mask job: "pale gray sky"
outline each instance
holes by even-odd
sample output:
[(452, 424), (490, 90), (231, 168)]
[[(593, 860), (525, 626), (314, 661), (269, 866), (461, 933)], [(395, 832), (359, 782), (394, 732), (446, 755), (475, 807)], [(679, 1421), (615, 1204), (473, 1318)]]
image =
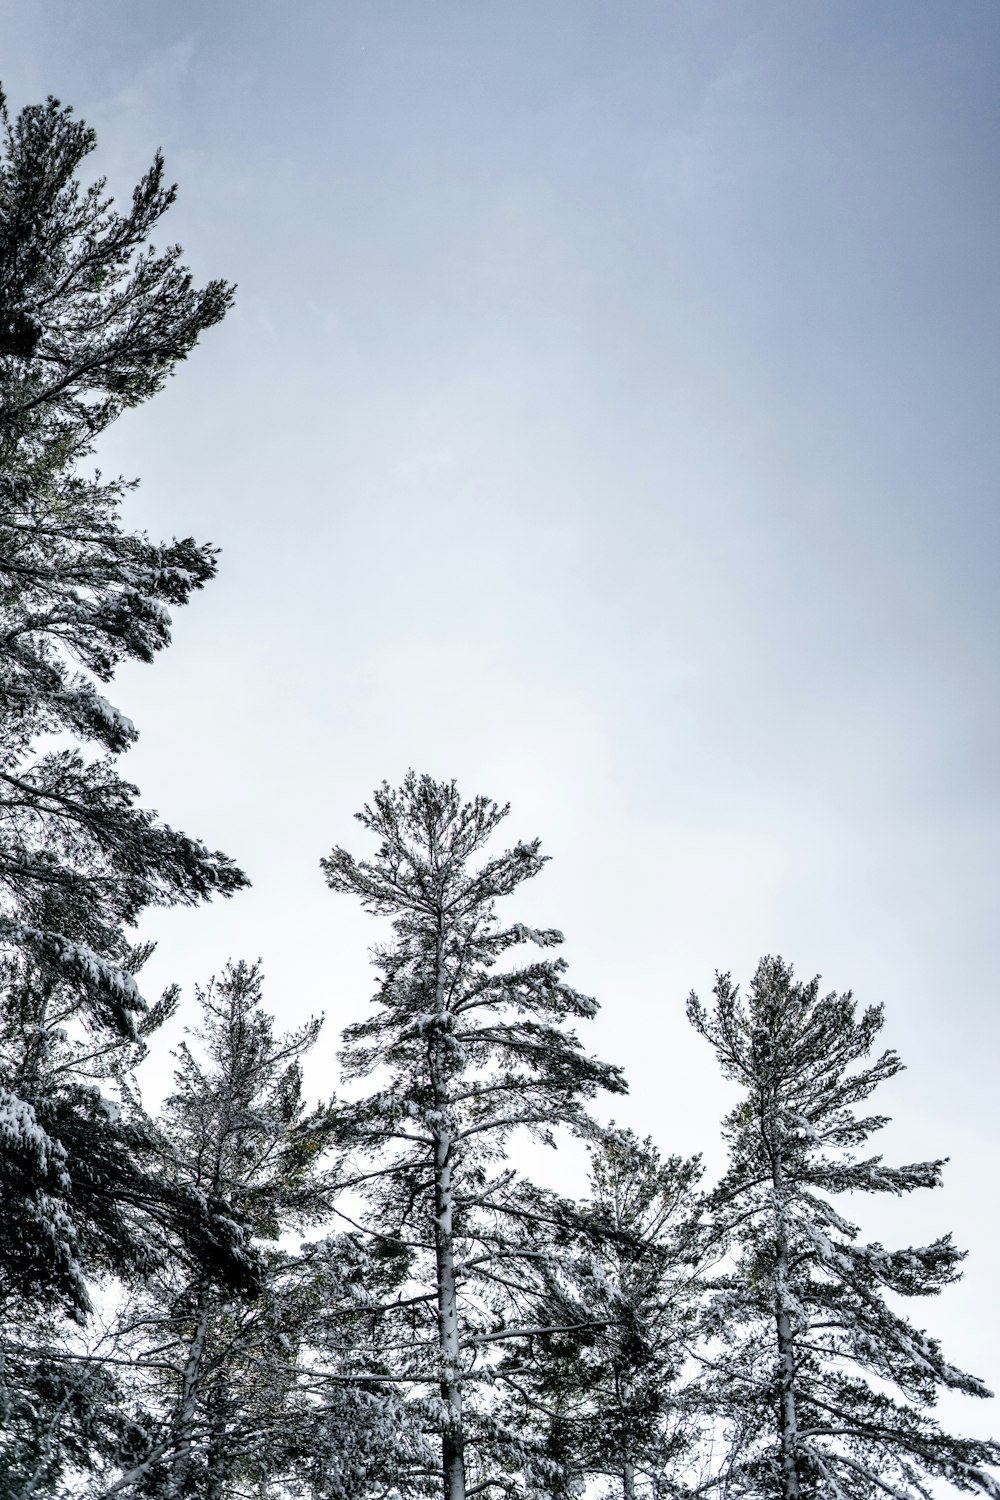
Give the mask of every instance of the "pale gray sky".
[[(879, 1221), (922, 1241), (949, 1227), (971, 1251), (965, 1283), (923, 1312), (953, 1358), (1000, 1386), (995, 1282), (998, 995), (997, 591), (1000, 317), (1000, 8), (991, 0), (463, 0), (264, 3), (39, 0), (6, 9), (0, 73), (14, 107), (54, 92), (97, 127), (112, 188), (125, 195), (159, 144), (182, 193), (168, 228), (197, 272), (239, 281), (238, 307), (155, 402), (125, 419), (103, 450), (104, 465), (142, 476), (133, 523), (213, 540), (223, 548), (221, 578), (177, 619), (176, 644), (155, 666), (122, 673), (116, 698), (144, 733), (126, 766), (164, 817), (238, 857), (255, 888), (227, 905), (160, 915), (148, 926), (163, 939), (148, 985), (207, 976), (231, 955), (263, 956), (278, 1014), (327, 1011), (326, 1074), (332, 1084), (335, 1031), (366, 1007), (368, 922), (324, 890), (316, 862), (333, 842), (360, 843), (349, 816), (377, 782), (414, 766), (512, 802), (511, 836), (541, 834), (554, 861), (517, 911), (564, 927), (573, 980), (604, 1002), (592, 1047), (628, 1066), (633, 1093), (616, 1114), (673, 1149), (709, 1151), (728, 1099), (682, 1013), (688, 988), (708, 992), (716, 966), (746, 977), (766, 950), (888, 1009), (886, 1036), (911, 1066), (887, 1093), (887, 1154), (953, 1156), (946, 1189)], [(994, 1412), (972, 1406), (956, 1423), (989, 1431)]]

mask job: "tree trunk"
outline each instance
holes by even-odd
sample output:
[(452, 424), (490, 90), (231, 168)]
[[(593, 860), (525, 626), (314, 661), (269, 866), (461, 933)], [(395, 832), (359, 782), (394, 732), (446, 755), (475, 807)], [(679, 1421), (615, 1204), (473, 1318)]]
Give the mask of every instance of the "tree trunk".
[(193, 1425), (199, 1391), (200, 1370), (210, 1320), (211, 1306), (208, 1288), (203, 1285), (198, 1290), (195, 1315), (195, 1325), (182, 1376), (180, 1397), (175, 1419), (176, 1451), (171, 1464), (166, 1490), (167, 1500), (178, 1500), (183, 1493), (190, 1462)]
[[(453, 1234), (454, 1196), (452, 1177), (452, 1133), (450, 1127), (444, 1126), (434, 1132), (435, 1243), (436, 1257), (439, 1351), (441, 1371), (441, 1395), (447, 1411), (446, 1425), (442, 1437), (443, 1500), (465, 1500), (464, 1438), (460, 1370), (461, 1353)], [(447, 1093), (440, 1057), (440, 1044), (437, 1040), (433, 1049), (433, 1083), (436, 1107), (443, 1112), (447, 1107)], [(436, 1006), (438, 1014), (443, 1016), (445, 1007), (445, 973), (443, 959), (443, 941), (439, 938), (437, 959)]]
[(214, 1387), (210, 1401), (208, 1413), (210, 1432), (207, 1448), (207, 1468), (205, 1500), (224, 1500), (232, 1461), (226, 1434), (225, 1400), (219, 1386)]
[(623, 1500), (635, 1500), (636, 1495), (635, 1476), (635, 1472), (633, 1464), (626, 1458), (623, 1468)]
[(448, 1411), (448, 1424), (443, 1435), (443, 1493), (446, 1500), (465, 1500), (465, 1487), (462, 1402), (460, 1379), (460, 1346), (452, 1224), (453, 1218), (453, 1198), (450, 1154), (451, 1140), (449, 1132), (442, 1132), (435, 1141), (435, 1191), (439, 1350), (442, 1370), (441, 1394)]
[(794, 1345), (791, 1322), (783, 1295), (782, 1278), (779, 1270), (778, 1295), (776, 1301), (776, 1317), (779, 1375), (779, 1412), (781, 1451), (782, 1485), (784, 1500), (798, 1500), (799, 1494), (797, 1416), (794, 1383), (795, 1368)]
[(799, 1500), (798, 1437), (795, 1383), (795, 1339), (789, 1308), (789, 1293), (788, 1282), (789, 1258), (780, 1145), (776, 1121), (772, 1136), (772, 1171), (774, 1194), (776, 1253), (775, 1272), (775, 1316), (778, 1359), (779, 1403), (779, 1425), (783, 1500)]

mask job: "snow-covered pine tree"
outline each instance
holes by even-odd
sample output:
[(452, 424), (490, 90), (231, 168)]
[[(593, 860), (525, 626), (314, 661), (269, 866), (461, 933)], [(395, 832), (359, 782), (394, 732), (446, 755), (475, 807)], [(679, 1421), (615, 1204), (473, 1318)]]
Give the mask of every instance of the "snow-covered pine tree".
[(303, 1246), (290, 1307), (286, 1301), (282, 1316), (296, 1329), (301, 1348), (299, 1378), (301, 1392), (308, 1398), (310, 1419), (306, 1436), (295, 1453), (295, 1493), (312, 1500), (413, 1500), (428, 1493), (428, 1475), (435, 1473), (436, 1452), (421, 1403), (411, 1401), (394, 1375), (393, 1337), (398, 1336), (397, 1313), (408, 1271), (406, 1248), (385, 1239), (353, 1231), (337, 1232)]
[[(230, 1284), (253, 1285), (253, 1263), (242, 1231), (221, 1202), (163, 1173), (167, 1144), (137, 1102), (131, 1074), (145, 1052), (146, 1039), (171, 1012), (177, 996), (171, 991), (140, 1017), (136, 1039), (79, 1027), (79, 995), (17, 954), (0, 961), (0, 1467), (6, 1482), (5, 1496), (63, 1494), (66, 1469), (97, 1465), (131, 1439), (115, 1359), (100, 1320), (90, 1317), (93, 1285), (112, 1277), (125, 1286), (141, 1283), (156, 1266), (183, 1262)], [(139, 970), (150, 948), (132, 953), (129, 968)]]
[(316, 1405), (301, 1387), (298, 1363), (308, 1302), (304, 1264), (279, 1243), (290, 1232), (318, 1222), (326, 1211), (330, 1182), (324, 1162), (334, 1124), (328, 1104), (307, 1110), (302, 1095), (301, 1059), (314, 1043), (321, 1023), (314, 1020), (288, 1034), (276, 1035), (272, 1018), (263, 1008), (259, 967), (238, 961), (198, 993), (202, 1023), (178, 1049), (174, 1091), (165, 1102), (159, 1123), (170, 1150), (163, 1168), (173, 1186), (225, 1205), (255, 1236), (263, 1265), (258, 1282), (244, 1294), (219, 1284), (198, 1262), (178, 1257), (161, 1262), (120, 1314), (116, 1334), (118, 1352), (128, 1354), (139, 1388), (134, 1393), (135, 1437), (116, 1463), (108, 1462), (94, 1493), (153, 1495), (169, 1500), (198, 1495), (215, 1500), (249, 1492), (265, 1494), (301, 1467), (308, 1467)]
[(246, 881), (229, 860), (159, 823), (115, 769), (115, 756), (134, 742), (135, 728), (99, 691), (123, 659), (150, 660), (169, 640), (169, 606), (180, 605), (215, 572), (215, 552), (188, 539), (160, 546), (121, 527), (120, 509), (128, 484), (103, 481), (90, 464), (94, 440), (121, 411), (149, 397), (228, 305), (231, 291), (220, 282), (196, 290), (175, 248), (157, 255), (147, 240), (172, 200), (158, 156), (124, 213), (115, 212), (101, 182), (83, 187), (77, 172), (94, 145), (94, 134), (52, 99), (10, 120), (0, 100), (0, 874), (0, 1178), (0, 1289), (7, 1300), (4, 1400), (25, 1419), (5, 1426), (5, 1438), (23, 1431), (25, 1455), (42, 1432), (31, 1492), (39, 1494), (74, 1429), (89, 1434), (82, 1448), (97, 1451), (97, 1430), (83, 1419), (87, 1396), (56, 1336), (60, 1316), (87, 1308), (86, 1278), (105, 1272), (138, 1276), (171, 1244), (234, 1271), (234, 1233), (203, 1198), (168, 1187), (154, 1169), (161, 1142), (138, 1108), (116, 1114), (116, 1068), (126, 1067), (163, 1012), (143, 1010), (128, 929), (145, 907), (231, 893)]
[[(586, 1055), (566, 1022), (593, 1016), (597, 1004), (564, 983), (564, 960), (547, 956), (515, 968), (502, 961), (524, 942), (549, 950), (562, 941), (558, 931), (500, 924), (495, 903), (539, 872), (544, 863), (537, 840), (476, 861), (508, 811), (481, 795), (463, 804), (455, 785), (410, 773), (399, 790), (384, 784), (357, 817), (380, 842), (373, 859), (358, 860), (339, 846), (322, 863), (330, 888), (357, 896), (370, 912), (393, 919), (394, 941), (374, 953), (379, 976), (375, 1014), (345, 1031), (344, 1071), (352, 1081), (384, 1071), (384, 1085), (341, 1112), (348, 1162), (342, 1181), (368, 1204), (367, 1232), (409, 1255), (410, 1289), (384, 1312), (381, 1352), (401, 1386), (440, 1392), (435, 1410), (442, 1442), (439, 1479), (446, 1500), (464, 1500), (470, 1494), (538, 1493), (524, 1436), (498, 1421), (491, 1395), (500, 1350), (562, 1327), (582, 1327), (587, 1314), (562, 1292), (552, 1244), (559, 1213), (553, 1199), (521, 1182), (507, 1160), (507, 1139), (520, 1129), (550, 1142), (557, 1127), (590, 1132), (585, 1103), (599, 1090), (624, 1091), (620, 1070)], [(551, 1292), (538, 1324), (540, 1292)]]
[[(173, 199), (158, 156), (123, 214), (114, 210), (101, 182), (82, 186), (77, 171), (94, 145), (94, 134), (53, 99), (10, 120), (0, 101), (0, 858), (0, 1177), (0, 1280), (23, 1314), (40, 1306), (83, 1314), (86, 1275), (150, 1265), (175, 1234), (232, 1263), (233, 1233), (201, 1198), (172, 1189), (153, 1168), (160, 1142), (140, 1109), (114, 1119), (115, 1066), (161, 1017), (145, 1010), (135, 980), (129, 928), (148, 905), (194, 902), (238, 889), (246, 880), (227, 858), (158, 822), (116, 770), (115, 757), (135, 740), (135, 728), (99, 691), (123, 659), (150, 660), (169, 640), (169, 606), (181, 604), (215, 572), (215, 552), (188, 539), (160, 545), (122, 528), (120, 510), (128, 484), (103, 481), (90, 464), (95, 439), (121, 411), (151, 396), (230, 303), (230, 290), (218, 281), (196, 290), (175, 248), (156, 255), (147, 240)], [(13, 1371), (26, 1366), (7, 1360), (9, 1398), (21, 1400)]]
[(548, 1431), (552, 1452), (570, 1477), (597, 1482), (601, 1496), (627, 1500), (678, 1493), (698, 1434), (696, 1421), (690, 1413), (682, 1376), (696, 1324), (700, 1291), (698, 1268), (701, 1241), (696, 1186), (702, 1170), (698, 1158), (663, 1157), (650, 1138), (642, 1140), (628, 1130), (613, 1127), (601, 1133), (591, 1150), (590, 1196), (581, 1208), (574, 1255), (567, 1260), (568, 1274), (580, 1283), (580, 1302), (602, 1313), (588, 1339), (554, 1341), (541, 1359), (527, 1358), (509, 1372), (519, 1388), (531, 1390), (530, 1410)]
[(891, 1304), (896, 1298), (933, 1295), (958, 1277), (961, 1253), (947, 1235), (924, 1247), (891, 1251), (859, 1240), (859, 1231), (830, 1200), (850, 1192), (903, 1194), (940, 1184), (941, 1160), (894, 1167), (863, 1151), (870, 1136), (888, 1122), (885, 1116), (859, 1114), (856, 1108), (903, 1066), (892, 1050), (866, 1063), (884, 1018), (880, 1005), (858, 1013), (851, 994), (821, 996), (818, 978), (803, 984), (781, 957), (764, 957), (744, 1001), (728, 975), (718, 977), (710, 1011), (692, 994), (687, 1009), (694, 1027), (713, 1045), (723, 1071), (744, 1093), (725, 1123), (731, 1166), (710, 1201), (718, 1244), (729, 1251), (728, 1270), (716, 1278), (705, 1321), (705, 1395), (708, 1406), (728, 1427), (732, 1446), (717, 1483), (726, 1495), (835, 1500), (926, 1500), (936, 1480), (998, 1497), (1000, 1485), (988, 1469), (1000, 1460), (1000, 1445), (945, 1434), (929, 1412), (940, 1389), (989, 1396), (982, 1382), (947, 1363), (936, 1340), (910, 1324)]
[(150, 397), (231, 302), (231, 289), (219, 281), (196, 290), (176, 247), (155, 254), (148, 239), (174, 198), (159, 157), (136, 188), (128, 212), (115, 211), (101, 181), (83, 187), (77, 171), (95, 143), (94, 133), (52, 99), (10, 120), (0, 98), (2, 153), (0, 157), (0, 949), (21, 952), (74, 988), (98, 1024), (127, 1034), (142, 1001), (127, 967), (126, 929), (148, 905), (195, 902), (246, 884), (229, 859), (165, 825), (136, 803), (137, 789), (119, 776), (113, 758), (135, 741), (136, 729), (99, 691), (123, 659), (150, 660), (170, 639), (169, 607), (183, 603), (215, 573), (215, 550), (187, 539), (160, 545), (121, 528), (120, 505), (130, 485), (105, 480), (88, 465), (95, 439), (123, 410)]

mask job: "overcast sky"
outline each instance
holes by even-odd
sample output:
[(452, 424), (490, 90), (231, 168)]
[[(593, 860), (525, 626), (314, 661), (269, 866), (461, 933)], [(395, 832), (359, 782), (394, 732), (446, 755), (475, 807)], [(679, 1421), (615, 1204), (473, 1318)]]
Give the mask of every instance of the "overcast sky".
[[(154, 665), (122, 672), (115, 699), (143, 733), (125, 768), (165, 818), (237, 857), (255, 885), (231, 903), (158, 915), (147, 989), (206, 977), (232, 956), (263, 957), (271, 1007), (288, 1020), (325, 1009), (328, 1031), (314, 1086), (334, 1086), (336, 1031), (366, 1010), (370, 921), (324, 890), (317, 860), (335, 842), (366, 848), (351, 815), (382, 778), (396, 782), (410, 765), (512, 803), (510, 837), (541, 835), (553, 862), (511, 914), (563, 927), (573, 981), (603, 1001), (588, 1044), (627, 1067), (633, 1090), (617, 1117), (717, 1166), (716, 1122), (730, 1100), (682, 1013), (687, 990), (709, 992), (716, 967), (746, 979), (764, 951), (887, 1008), (886, 1038), (910, 1066), (885, 1092), (891, 1157), (952, 1156), (946, 1188), (877, 1221), (921, 1242), (950, 1227), (971, 1251), (965, 1283), (919, 1314), (953, 1358), (1000, 1386), (995, 1275), (1000, 834), (997, 685), (1000, 9), (992, 0), (349, 0), (34, 1), (5, 7), (0, 73), (14, 108), (53, 92), (99, 130), (99, 166), (123, 198), (160, 145), (181, 196), (165, 228), (198, 274), (238, 281), (238, 306), (155, 401), (124, 419), (101, 450), (104, 467), (142, 478), (129, 521), (158, 535), (193, 534), (222, 547), (220, 578), (177, 617), (174, 647)], [(973, 1405), (949, 1420), (987, 1432), (997, 1416)]]

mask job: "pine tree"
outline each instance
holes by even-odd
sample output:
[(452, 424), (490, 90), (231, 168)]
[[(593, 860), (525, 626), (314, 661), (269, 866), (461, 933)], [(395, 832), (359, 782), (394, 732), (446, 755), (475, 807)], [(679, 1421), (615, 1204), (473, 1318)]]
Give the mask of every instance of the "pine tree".
[(284, 1317), (297, 1331), (300, 1344), (300, 1388), (307, 1401), (309, 1420), (294, 1453), (295, 1492), (314, 1500), (409, 1500), (428, 1493), (428, 1475), (434, 1473), (435, 1457), (422, 1401), (410, 1399), (395, 1377), (392, 1341), (399, 1331), (396, 1312), (407, 1296), (408, 1259), (403, 1247), (380, 1237), (352, 1231), (334, 1233), (302, 1247), (291, 1305), (285, 1304)]
[(590, 1252), (586, 1269), (602, 1292), (607, 1312), (590, 1345), (581, 1345), (571, 1366), (556, 1373), (557, 1387), (567, 1380), (575, 1401), (573, 1423), (582, 1472), (605, 1479), (608, 1494), (634, 1500), (641, 1495), (675, 1494), (682, 1465), (694, 1440), (693, 1426), (686, 1411), (682, 1378), (697, 1312), (699, 1243), (696, 1186), (701, 1170), (698, 1158), (663, 1157), (650, 1139), (640, 1140), (631, 1131), (612, 1128), (601, 1136), (591, 1152), (591, 1189), (585, 1217)]
[(856, 1108), (903, 1066), (892, 1050), (866, 1063), (884, 1019), (881, 1006), (858, 1013), (851, 994), (820, 996), (818, 978), (802, 984), (782, 959), (767, 957), (758, 966), (745, 1002), (727, 974), (718, 978), (709, 1012), (691, 995), (689, 1019), (714, 1047), (724, 1074), (741, 1087), (743, 1098), (724, 1123), (731, 1165), (711, 1201), (718, 1241), (730, 1254), (728, 1270), (716, 1279), (706, 1318), (706, 1399), (729, 1429), (732, 1448), (719, 1482), (727, 1494), (866, 1500), (881, 1493), (896, 1500), (925, 1500), (935, 1479), (997, 1497), (1000, 1487), (988, 1468), (1000, 1460), (998, 1444), (948, 1436), (929, 1413), (940, 1389), (989, 1396), (982, 1382), (947, 1363), (936, 1340), (897, 1313), (889, 1299), (932, 1295), (957, 1278), (962, 1254), (947, 1235), (924, 1247), (893, 1250), (859, 1240), (859, 1230), (830, 1201), (846, 1192), (903, 1194), (940, 1184), (942, 1160), (890, 1167), (879, 1156), (863, 1154), (869, 1137), (888, 1122), (885, 1116), (859, 1114)]
[[(581, 1323), (581, 1310), (564, 1296), (551, 1248), (560, 1212), (555, 1199), (523, 1183), (506, 1162), (507, 1139), (520, 1129), (550, 1143), (556, 1126), (586, 1133), (591, 1127), (584, 1103), (599, 1090), (624, 1091), (620, 1070), (586, 1056), (567, 1021), (593, 1016), (597, 1004), (564, 983), (564, 960), (547, 956), (515, 968), (500, 962), (524, 942), (548, 951), (562, 941), (558, 931), (501, 924), (494, 906), (544, 867), (537, 840), (474, 862), (508, 812), (483, 796), (463, 804), (455, 786), (410, 773), (398, 791), (385, 784), (357, 817), (381, 842), (372, 860), (358, 860), (339, 846), (322, 862), (330, 888), (358, 896), (368, 911), (392, 919), (394, 941), (374, 953), (379, 975), (375, 1015), (345, 1031), (344, 1070), (353, 1081), (384, 1069), (386, 1083), (341, 1113), (344, 1141), (353, 1158), (343, 1182), (368, 1202), (368, 1233), (408, 1255), (411, 1291), (382, 1313), (396, 1329), (381, 1347), (401, 1385), (440, 1391), (441, 1475), (446, 1500), (497, 1489), (527, 1495), (534, 1483), (523, 1437), (502, 1424), (489, 1397), (502, 1348)], [(536, 1317), (541, 1299), (545, 1322), (523, 1322), (526, 1310)]]
[(0, 97), (0, 940), (0, 1289), (5, 1312), (1, 1393), (7, 1474), (22, 1473), (30, 1494), (56, 1484), (65, 1452), (98, 1453), (110, 1428), (112, 1365), (75, 1357), (63, 1319), (89, 1316), (92, 1278), (111, 1275), (134, 1281), (171, 1255), (198, 1261), (207, 1272), (245, 1281), (249, 1269), (238, 1229), (208, 1199), (166, 1179), (160, 1169), (163, 1141), (139, 1107), (123, 1098), (121, 1085), (165, 1008), (145, 1005), (137, 987), (133, 925), (149, 905), (192, 902), (237, 890), (246, 879), (226, 857), (157, 821), (116, 769), (116, 757), (135, 741), (135, 727), (100, 691), (123, 660), (149, 661), (170, 639), (169, 607), (183, 603), (215, 573), (215, 550), (185, 538), (161, 545), (123, 529), (120, 512), (130, 484), (104, 480), (92, 465), (94, 441), (121, 412), (152, 395), (232, 300), (221, 281), (196, 290), (175, 246), (157, 255), (147, 241), (174, 198), (158, 155), (123, 214), (114, 209), (101, 181), (84, 187), (77, 173), (94, 144), (94, 134), (53, 99), (10, 119)]
[[(133, 1076), (151, 1034), (173, 1012), (177, 992), (170, 991), (141, 1017), (136, 1040), (80, 1028), (78, 995), (17, 955), (0, 962), (0, 1088), (3, 1149), (0, 1158), (0, 1461), (10, 1495), (60, 1494), (65, 1468), (97, 1463), (129, 1440), (116, 1361), (93, 1307), (93, 1291), (110, 1277), (123, 1285), (141, 1284), (158, 1266), (185, 1264), (228, 1286), (252, 1287), (256, 1270), (242, 1230), (221, 1200), (173, 1179), (167, 1170), (168, 1144), (138, 1103)], [(139, 970), (150, 948), (132, 953), (131, 968)]]
[[(215, 571), (215, 550), (187, 539), (160, 545), (122, 529), (119, 507), (130, 486), (87, 469), (95, 439), (121, 412), (153, 395), (203, 331), (223, 317), (232, 293), (221, 281), (196, 290), (175, 246), (158, 255), (147, 241), (174, 198), (159, 157), (136, 188), (128, 213), (115, 212), (100, 180), (84, 188), (76, 173), (95, 143), (94, 133), (52, 99), (10, 120), (0, 98), (4, 146), (0, 166), (0, 945), (48, 969), (76, 990), (97, 1024), (128, 1034), (142, 1003), (127, 964), (127, 929), (148, 905), (193, 902), (238, 889), (246, 880), (226, 857), (171, 829), (136, 804), (137, 789), (119, 776), (114, 761), (137, 738), (134, 726), (99, 690), (123, 659), (149, 660), (170, 640), (169, 606), (182, 605)], [(55, 735), (63, 742), (40, 754), (38, 743)]]
[(136, 1427), (144, 1439), (124, 1454), (101, 1491), (161, 1496), (166, 1500), (195, 1495), (217, 1500), (285, 1479), (309, 1450), (314, 1407), (300, 1388), (298, 1362), (304, 1329), (303, 1263), (279, 1243), (290, 1233), (322, 1220), (331, 1183), (323, 1163), (334, 1122), (329, 1105), (307, 1110), (302, 1095), (301, 1059), (316, 1041), (320, 1023), (316, 1020), (280, 1037), (263, 1007), (259, 967), (239, 962), (197, 993), (203, 1023), (179, 1049), (174, 1091), (164, 1104), (160, 1125), (171, 1152), (164, 1167), (175, 1187), (221, 1204), (253, 1233), (263, 1264), (259, 1282), (243, 1292), (221, 1285), (198, 1262), (176, 1258), (161, 1263), (119, 1317), (118, 1344), (129, 1351), (142, 1388), (136, 1404)]

